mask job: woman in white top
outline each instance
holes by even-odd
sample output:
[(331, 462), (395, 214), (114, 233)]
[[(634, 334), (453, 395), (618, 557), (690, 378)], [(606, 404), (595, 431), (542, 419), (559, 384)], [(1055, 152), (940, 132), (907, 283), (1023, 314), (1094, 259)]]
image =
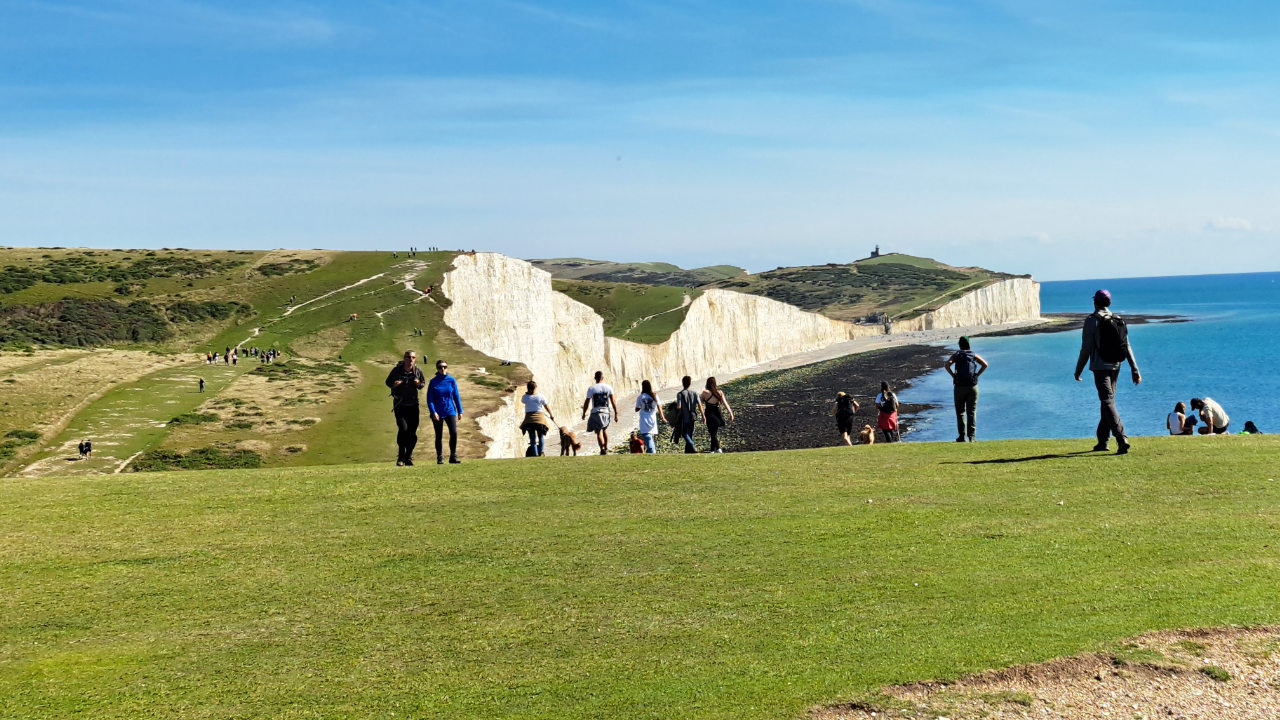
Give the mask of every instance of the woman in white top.
[[(1177, 402), (1174, 409), (1168, 416), (1167, 421), (1167, 428), (1170, 434), (1175, 436), (1180, 435), (1189, 435), (1193, 434), (1192, 426), (1194, 425), (1194, 417), (1189, 417), (1185, 414), (1186, 406), (1184, 402)], [(1190, 425), (1187, 420), (1191, 420)]]
[(635, 408), (638, 414), (638, 432), (643, 441), (646, 454), (656, 453), (656, 445), (657, 421), (660, 417), (663, 423), (667, 422), (650, 380), (642, 380), (642, 391), (637, 399)]
[(544, 455), (545, 437), (549, 430), (548, 418), (554, 423), (554, 416), (546, 399), (543, 395), (537, 393), (537, 383), (530, 380), (527, 384), (527, 393), (523, 395), (521, 399), (526, 413), (521, 425), (521, 431), (529, 434), (529, 447), (526, 453), (526, 457), (532, 456), (539, 457)]

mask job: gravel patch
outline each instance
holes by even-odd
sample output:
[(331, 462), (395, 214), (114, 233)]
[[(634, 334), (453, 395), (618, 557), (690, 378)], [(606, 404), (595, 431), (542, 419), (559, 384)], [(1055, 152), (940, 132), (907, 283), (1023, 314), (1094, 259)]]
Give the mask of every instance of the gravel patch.
[(814, 709), (810, 715), (813, 720), (862, 720), (906, 717), (998, 720), (1031, 719), (1093, 720), (1106, 718), (1192, 720), (1273, 720), (1280, 717), (1280, 627), (1245, 629), (1214, 629), (1153, 633), (1123, 644), (1112, 653), (1097, 653), (979, 674), (950, 684), (928, 682), (887, 688), (858, 702)]

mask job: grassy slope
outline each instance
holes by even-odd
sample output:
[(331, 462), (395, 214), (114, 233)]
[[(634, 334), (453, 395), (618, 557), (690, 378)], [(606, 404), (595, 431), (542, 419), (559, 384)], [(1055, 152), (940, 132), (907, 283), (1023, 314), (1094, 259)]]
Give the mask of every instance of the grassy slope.
[(639, 284), (557, 279), (552, 281), (554, 289), (593, 308), (603, 318), (605, 335), (644, 343), (662, 343), (681, 325), (687, 312), (682, 299), (687, 295), (695, 299), (701, 291), (677, 287)]
[(557, 258), (551, 259), (530, 260), (532, 264), (550, 273), (556, 278), (560, 279), (634, 283), (653, 285), (673, 285), (681, 287), (693, 287), (740, 275), (745, 272), (742, 268), (730, 265), (719, 265), (687, 270), (668, 263), (648, 262), (620, 263), (579, 258)]
[[(157, 387), (161, 392), (138, 391), (146, 406), (130, 409), (135, 422), (162, 422), (175, 414), (172, 401), (188, 410), (190, 392), (166, 396), (163, 391), (171, 376), (195, 376), (212, 372), (194, 354), (235, 345), (250, 338), (256, 326), (264, 329), (247, 344), (282, 349), (290, 362), (296, 358), (292, 343), (302, 346), (317, 335), (337, 330), (330, 352), (311, 353), (315, 360), (333, 361), (340, 355), (360, 372), (356, 386), (313, 392), (309, 399), (325, 401), (305, 411), (320, 422), (310, 427), (290, 427), (287, 432), (264, 435), (260, 427), (235, 431), (219, 425), (137, 433), (137, 448), (161, 446), (184, 450), (214, 441), (270, 443), (274, 452), (266, 461), (276, 464), (350, 462), (384, 459), (394, 452), (394, 431), (384, 381), (386, 371), (407, 346), (417, 349), (423, 358), (449, 357), (453, 374), (460, 380), (469, 417), (464, 424), (463, 452), (474, 458), (485, 450), (472, 420), (497, 405), (497, 391), (524, 380), (523, 367), (502, 365), (465, 345), (442, 321), (444, 298), (437, 293), (434, 304), (405, 289), (400, 277), (411, 274), (417, 286), (438, 285), (454, 253), (421, 253), (418, 258), (430, 267), (414, 267), (402, 256), (393, 260), (389, 253), (273, 253), (271, 260), (290, 255), (316, 256), (326, 263), (311, 272), (268, 278), (249, 271), (249, 264), (214, 277), (192, 280), (159, 280), (148, 283), (143, 298), (179, 292), (192, 299), (225, 299), (251, 303), (257, 312), (253, 318), (192, 328), (162, 349), (192, 357), (189, 371), (153, 373), (133, 382), (139, 388)], [(61, 446), (87, 428), (99, 427), (107, 410), (95, 403), (76, 416), (62, 433), (43, 438), (47, 449), (22, 460), (23, 464), (60, 454)], [(76, 285), (40, 285), (0, 298), (5, 303), (57, 299), (68, 295), (113, 296), (112, 288), (96, 283)], [(221, 375), (244, 375), (258, 363), (242, 362), (239, 368), (221, 368), (205, 377), (211, 384), (204, 401), (236, 396), (243, 386)], [(290, 295), (302, 303), (382, 272), (385, 276), (304, 306), (284, 317)], [(72, 251), (3, 249), (0, 253), (0, 263), (39, 260), (41, 255)], [(54, 418), (36, 418), (0, 407), (0, 431), (12, 423), (50, 425)], [(95, 350), (98, 363), (111, 364), (112, 350)], [(284, 454), (283, 447), (307, 447), (305, 454)], [(258, 253), (241, 257), (256, 263), (267, 254)], [(110, 252), (108, 260), (140, 252)], [(117, 448), (127, 456), (137, 450), (131, 446)], [(351, 443), (352, 431), (359, 432), (362, 442)], [(21, 366), (14, 367), (13, 380), (21, 377)], [(359, 316), (355, 323), (346, 322), (353, 312)], [(188, 251), (203, 258), (203, 251)]]
[(977, 268), (952, 268), (931, 259), (892, 253), (856, 263), (784, 268), (716, 282), (711, 286), (765, 296), (839, 319), (856, 320), (871, 313), (886, 313), (895, 318), (910, 317), (956, 298), (964, 293), (1010, 276)]
[(274, 717), (799, 718), (814, 704), (853, 698), (887, 683), (941, 677), (1106, 647), (1122, 638), (1157, 628), (1277, 622), (1279, 487), (1275, 480), (1280, 437), (1141, 438), (1132, 456), (1075, 454), (1087, 441), (1015, 441), (969, 445), (919, 444), (739, 455), (521, 460), (393, 472), (381, 466), (8, 480), (0, 490), (0, 715), (7, 717)]

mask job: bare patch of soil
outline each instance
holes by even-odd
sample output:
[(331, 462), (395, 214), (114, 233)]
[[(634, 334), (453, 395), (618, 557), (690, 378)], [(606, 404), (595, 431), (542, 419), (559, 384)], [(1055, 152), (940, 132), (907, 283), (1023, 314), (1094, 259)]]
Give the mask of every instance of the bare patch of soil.
[(1024, 719), (1091, 720), (1107, 718), (1272, 720), (1280, 716), (1280, 626), (1249, 629), (1232, 628), (1162, 632), (1141, 636), (1108, 653), (1096, 653), (983, 673), (952, 683), (921, 683), (887, 688), (857, 702), (813, 709), (809, 716), (814, 720), (863, 720), (905, 717), (1004, 720)]

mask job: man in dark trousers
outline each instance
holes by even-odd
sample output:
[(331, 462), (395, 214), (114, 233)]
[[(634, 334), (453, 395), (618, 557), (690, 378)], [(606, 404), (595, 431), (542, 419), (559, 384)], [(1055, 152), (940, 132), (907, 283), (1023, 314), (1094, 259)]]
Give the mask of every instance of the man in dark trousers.
[(419, 423), (419, 401), (418, 392), (425, 384), (424, 374), (416, 364), (416, 352), (406, 349), (402, 361), (393, 367), (387, 377), (385, 384), (390, 388), (393, 401), (393, 411), (398, 429), (397, 436), (398, 454), (396, 466), (413, 466), (412, 454), (417, 442), (417, 430)]
[(1141, 381), (1141, 375), (1127, 338), (1127, 328), (1123, 319), (1109, 311), (1112, 299), (1108, 290), (1100, 289), (1094, 294), (1094, 312), (1086, 318), (1082, 333), (1082, 344), (1073, 377), (1079, 382), (1086, 362), (1093, 374), (1100, 403), (1100, 419), (1097, 429), (1097, 443), (1093, 451), (1107, 451), (1109, 435), (1115, 437), (1118, 445), (1117, 454), (1127, 454), (1130, 448), (1121, 419), (1115, 404), (1115, 394), (1121, 366), (1126, 360), (1130, 365), (1132, 381), (1137, 386)]
[(972, 351), (969, 337), (961, 336), (958, 341), (959, 349), (944, 363), (944, 369), (953, 377), (953, 396), (957, 421), (958, 435), (956, 442), (972, 441), (976, 440), (976, 404), (978, 396), (978, 378), (990, 366), (983, 358)]

